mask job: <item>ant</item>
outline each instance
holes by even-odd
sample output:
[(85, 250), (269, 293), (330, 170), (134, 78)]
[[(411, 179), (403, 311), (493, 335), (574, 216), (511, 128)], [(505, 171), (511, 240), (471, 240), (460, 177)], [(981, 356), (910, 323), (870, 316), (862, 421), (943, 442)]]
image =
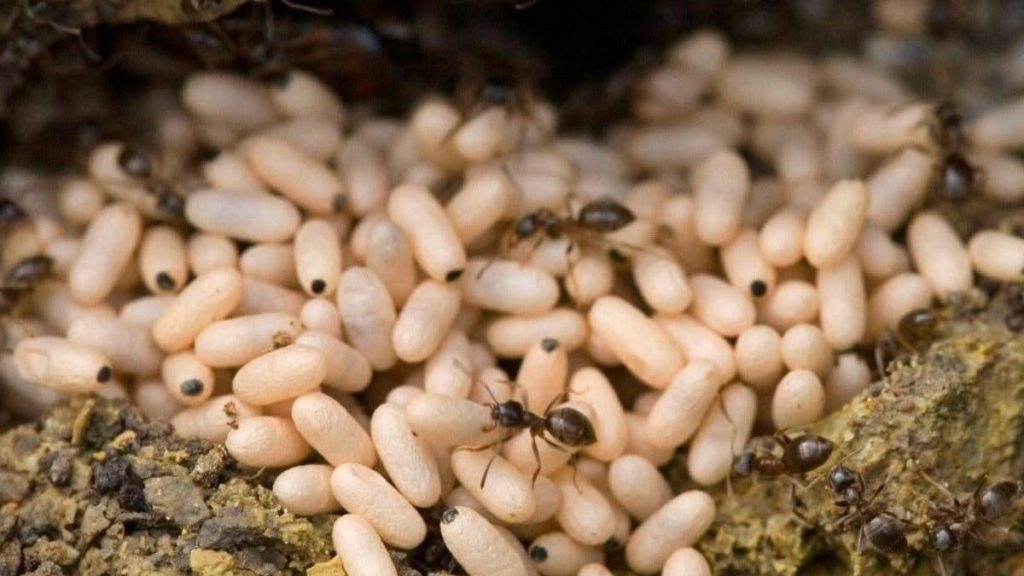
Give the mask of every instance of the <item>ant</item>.
[[(1024, 497), (1024, 482), (1004, 481), (988, 483), (986, 475), (982, 477), (969, 499), (959, 499), (945, 486), (939, 483), (923, 472), (919, 472), (925, 479), (948, 497), (951, 505), (938, 505), (929, 501), (933, 509), (930, 514), (934, 522), (929, 528), (930, 545), (940, 554), (961, 548), (970, 536), (983, 540), (974, 528), (980, 523), (995, 527), (996, 523), (1012, 510), (1015, 499)], [(939, 560), (941, 571), (945, 575), (945, 568), (940, 555)]]
[[(586, 242), (613, 244), (603, 236), (617, 231), (632, 223), (636, 218), (632, 211), (617, 201), (609, 198), (601, 198), (585, 203), (574, 217), (569, 201), (566, 205), (567, 215), (562, 216), (547, 208), (540, 208), (519, 217), (512, 225), (503, 241), (502, 252), (509, 253), (525, 242), (530, 242), (527, 257), (545, 240), (556, 240), (567, 237), (570, 241), (565, 251), (568, 258), (578, 246)], [(614, 242), (613, 248), (619, 244)]]
[[(566, 451), (566, 447), (571, 448), (581, 448), (595, 443), (597, 439), (593, 425), (588, 417), (577, 409), (570, 406), (554, 407), (567, 399), (568, 394), (564, 393), (552, 399), (542, 415), (532, 412), (526, 407), (526, 403), (515, 400), (498, 401), (488, 386), (484, 385), (493, 402), (488, 404), (492, 422), (481, 431), (489, 432), (497, 428), (508, 429), (509, 434), (487, 445), (476, 447), (463, 447), (459, 448), (475, 451), (491, 449), (509, 440), (519, 430), (530, 430), (532, 451), (537, 465), (530, 482), (534, 485), (541, 471), (541, 460), (537, 444), (538, 438), (559, 450)], [(497, 451), (486, 464), (479, 487), (483, 489), (492, 463), (497, 456)], [(553, 442), (548, 436), (555, 439), (558, 443)]]
[(857, 540), (857, 550), (862, 551), (869, 548), (886, 555), (903, 554), (909, 546), (906, 534), (906, 522), (898, 518), (885, 508), (877, 498), (886, 485), (886, 481), (880, 482), (868, 499), (862, 499), (864, 483), (860, 474), (845, 466), (836, 466), (830, 471), (829, 480), (835, 503), (844, 509), (842, 515), (835, 521), (834, 526), (840, 532), (848, 530), (851, 526), (860, 523)]
[(939, 171), (939, 191), (943, 198), (958, 203), (966, 201), (982, 185), (983, 174), (967, 160), (964, 154), (967, 144), (967, 140), (962, 116), (953, 104), (947, 102), (938, 105), (935, 111), (935, 121), (931, 128), (933, 138), (942, 156)]
[(155, 203), (155, 208), (158, 213), (172, 220), (179, 221), (184, 220), (184, 200), (169, 182), (156, 176), (154, 164), (149, 154), (136, 147), (126, 144), (122, 148), (117, 157), (117, 163), (122, 172), (131, 179), (143, 183), (142, 190), (147, 194), (152, 196)]
[(813, 434), (801, 434), (793, 439), (782, 432), (777, 432), (771, 437), (784, 450), (781, 457), (772, 454), (758, 455), (751, 451), (741, 452), (736, 458), (733, 469), (738, 476), (745, 477), (756, 471), (761, 475), (772, 478), (785, 474), (798, 482), (808, 473), (822, 466), (830, 457), (834, 447), (833, 443), (826, 438)]
[[(0, 284), (0, 316), (13, 316), (22, 300), (34, 288), (38, 281), (50, 274), (53, 262), (50, 257), (43, 255), (38, 255), (25, 258), (18, 262), (5, 273)], [(0, 341), (5, 341), (4, 337), (0, 333)]]
[(902, 351), (916, 354), (920, 352), (932, 339), (940, 317), (933, 309), (919, 308), (906, 313), (898, 322), (896, 330), (888, 332), (881, 337), (875, 346), (874, 353), (876, 367), (879, 373), (885, 375), (886, 367), (891, 360), (895, 360)]

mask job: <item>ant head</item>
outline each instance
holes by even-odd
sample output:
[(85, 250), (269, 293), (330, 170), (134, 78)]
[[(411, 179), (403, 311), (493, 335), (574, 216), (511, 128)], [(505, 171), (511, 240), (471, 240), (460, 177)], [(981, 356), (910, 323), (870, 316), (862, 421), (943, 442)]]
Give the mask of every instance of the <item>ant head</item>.
[(733, 472), (737, 475), (743, 477), (750, 476), (753, 472), (754, 468), (755, 454), (750, 451), (745, 451), (738, 454), (735, 459), (733, 466)]
[(812, 471), (825, 463), (831, 455), (834, 445), (829, 439), (813, 434), (804, 434), (786, 443), (784, 450), (783, 458), (787, 471), (793, 473), (803, 473)]
[(6, 198), (0, 198), (0, 223), (11, 223), (20, 221), (25, 219), (27, 215), (23, 209), (13, 201)]
[(515, 222), (513, 230), (516, 237), (520, 239), (526, 239), (532, 237), (539, 232), (541, 225), (539, 211), (529, 213), (522, 216)]
[(854, 488), (859, 484), (859, 474), (848, 467), (839, 465), (831, 468), (828, 475), (829, 480), (829, 484), (833, 492), (837, 494), (845, 494), (849, 489)]
[(523, 404), (515, 400), (508, 400), (493, 405), (491, 409), (491, 418), (500, 426), (506, 428), (514, 428), (521, 427), (526, 418), (526, 409)]
[(940, 123), (944, 126), (955, 125), (962, 122), (962, 118), (955, 105), (950, 102), (942, 102), (936, 109), (935, 114)]
[(939, 552), (946, 552), (956, 547), (959, 543), (959, 535), (950, 526), (939, 526), (931, 533), (931, 543), (934, 549)]

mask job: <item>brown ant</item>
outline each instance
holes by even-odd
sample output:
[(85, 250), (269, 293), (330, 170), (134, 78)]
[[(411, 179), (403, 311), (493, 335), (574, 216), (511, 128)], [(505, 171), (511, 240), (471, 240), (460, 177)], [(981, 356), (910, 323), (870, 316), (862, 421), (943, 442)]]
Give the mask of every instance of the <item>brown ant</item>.
[(154, 198), (156, 210), (171, 220), (180, 221), (184, 219), (184, 200), (170, 182), (157, 176), (155, 167), (149, 154), (139, 148), (126, 144), (118, 154), (117, 163), (122, 172), (131, 179), (143, 183), (142, 189)]
[[(535, 483), (541, 471), (541, 460), (537, 444), (538, 438), (559, 450), (566, 451), (566, 447), (571, 448), (581, 448), (596, 442), (596, 433), (590, 419), (580, 411), (570, 406), (555, 407), (558, 403), (566, 401), (568, 393), (564, 393), (551, 400), (542, 415), (532, 412), (526, 407), (527, 403), (512, 399), (499, 402), (488, 387), (484, 385), (493, 402), (488, 404), (492, 422), (481, 431), (488, 432), (500, 428), (510, 431), (507, 435), (487, 445), (476, 447), (459, 447), (466, 450), (479, 451), (499, 447), (514, 436), (518, 430), (529, 430), (531, 437), (531, 447), (537, 465), (530, 482)], [(483, 489), (492, 463), (497, 456), (496, 451), (485, 467), (479, 487)], [(557, 441), (552, 441), (548, 436)]]
[[(7, 271), (0, 282), (0, 317), (13, 316), (25, 296), (29, 294), (39, 281), (50, 274), (53, 262), (50, 257), (43, 255), (38, 255), (25, 258), (18, 262)], [(6, 339), (0, 334), (0, 343)]]
[[(959, 499), (947, 488), (924, 473), (919, 472), (926, 480), (941, 491), (951, 501), (951, 505), (939, 505), (929, 501), (933, 508), (930, 514), (933, 522), (929, 527), (929, 535), (930, 545), (940, 554), (961, 548), (971, 536), (979, 540), (983, 540), (974, 528), (979, 524), (993, 526), (1010, 512), (1016, 499), (1024, 497), (1024, 482), (1004, 481), (988, 483), (986, 476), (982, 477), (969, 499)], [(945, 568), (940, 555), (939, 560), (941, 571), (945, 574)]]
[(887, 332), (880, 338), (875, 346), (874, 355), (877, 371), (884, 376), (889, 362), (896, 359), (903, 352), (917, 354), (931, 342), (940, 317), (933, 309), (919, 308), (906, 313), (898, 322), (896, 330)]
[(859, 523), (857, 542), (857, 550), (862, 551), (869, 548), (886, 555), (903, 554), (909, 546), (906, 534), (908, 523), (898, 518), (885, 508), (877, 498), (886, 485), (886, 481), (880, 482), (868, 499), (862, 499), (864, 484), (861, 475), (846, 467), (835, 467), (830, 475), (830, 489), (837, 485), (842, 488), (835, 500), (838, 506), (844, 507), (844, 514), (835, 521), (834, 526), (838, 531), (842, 532)]
[(981, 185), (983, 180), (983, 175), (965, 156), (967, 141), (962, 117), (954, 105), (947, 102), (939, 105), (935, 111), (935, 121), (932, 127), (932, 135), (942, 157), (939, 169), (939, 192), (943, 198), (958, 203), (968, 200)]
[[(561, 215), (548, 208), (540, 208), (521, 216), (514, 221), (502, 241), (501, 253), (508, 254), (524, 243), (530, 243), (525, 257), (533, 253), (545, 240), (556, 240), (567, 238), (569, 242), (566, 248), (566, 257), (570, 258), (574, 251), (586, 243), (609, 244), (613, 250), (621, 246), (628, 249), (639, 248), (608, 240), (604, 235), (620, 230), (634, 221), (635, 217), (631, 210), (615, 200), (607, 198), (601, 198), (585, 203), (574, 217), (570, 202), (566, 202), (567, 215)], [(484, 273), (486, 266), (478, 274), (478, 278)]]
[(799, 482), (808, 473), (822, 466), (830, 457), (834, 447), (833, 443), (826, 438), (813, 434), (801, 434), (793, 439), (782, 432), (778, 432), (771, 437), (784, 450), (781, 457), (772, 454), (758, 455), (751, 451), (740, 452), (734, 463), (733, 470), (738, 476), (746, 477), (756, 472), (765, 477), (773, 478), (784, 474)]

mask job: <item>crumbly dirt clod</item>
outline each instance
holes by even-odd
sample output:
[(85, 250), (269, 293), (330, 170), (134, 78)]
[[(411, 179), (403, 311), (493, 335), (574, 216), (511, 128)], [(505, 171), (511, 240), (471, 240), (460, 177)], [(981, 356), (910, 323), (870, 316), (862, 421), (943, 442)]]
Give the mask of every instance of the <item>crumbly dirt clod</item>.
[(221, 446), (175, 437), (166, 424), (150, 424), (124, 402), (96, 398), (59, 406), (39, 423), (20, 426), (0, 436), (0, 575), (80, 574), (84, 576), (161, 574), (242, 575), (303, 574), (314, 565), (328, 566), (333, 554), (330, 536), (331, 517), (299, 518), (283, 510), (269, 490), (253, 479), (250, 472), (239, 470)]
[[(1021, 285), (1000, 286), (991, 296), (981, 290), (956, 300), (938, 312), (940, 320), (930, 337), (916, 343), (920, 353), (906, 353), (891, 364), (888, 379), (877, 383), (842, 410), (806, 429), (835, 441), (837, 447), (829, 463), (808, 476), (816, 484), (796, 491), (796, 500), (791, 499), (788, 479), (733, 479), (733, 495), (718, 491), (719, 519), (698, 545), (717, 574), (801, 575), (806, 574), (937, 574), (940, 570), (938, 556), (928, 544), (931, 503), (949, 505), (949, 498), (923, 478), (922, 473), (948, 485), (957, 498), (970, 494), (986, 475), (989, 480), (1022, 479), (1024, 462), (1024, 337), (1007, 327), (1007, 321), (1021, 312)], [(840, 533), (834, 526), (839, 514), (825, 487), (824, 473), (839, 461), (863, 475), (867, 494), (885, 484), (878, 497), (887, 511), (905, 522), (910, 552), (891, 556), (858, 550), (857, 527)], [(947, 574), (1020, 574), (1024, 567), (1024, 511), (1018, 509), (999, 530), (978, 526), (979, 538), (971, 538), (962, 549), (941, 556)]]

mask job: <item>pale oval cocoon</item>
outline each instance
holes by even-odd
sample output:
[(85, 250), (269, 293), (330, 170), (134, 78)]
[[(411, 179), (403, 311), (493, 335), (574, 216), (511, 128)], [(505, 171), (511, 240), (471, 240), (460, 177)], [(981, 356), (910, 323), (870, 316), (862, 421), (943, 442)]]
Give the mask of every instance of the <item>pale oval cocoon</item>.
[(300, 225), (301, 218), (299, 210), (287, 200), (271, 195), (254, 195), (250, 193), (214, 190), (210, 189), (191, 192), (186, 200), (185, 215), (190, 224), (206, 232), (250, 242), (276, 243), (288, 241), (294, 236)]
[(368, 360), (358, 351), (337, 338), (328, 334), (312, 330), (307, 330), (298, 336), (294, 342), (298, 345), (319, 350), (327, 361), (327, 371), (323, 381), (323, 385), (342, 392), (351, 393), (360, 392), (368, 386), (372, 378), (373, 370)]
[(441, 479), (437, 465), (425, 442), (414, 434), (401, 408), (387, 403), (378, 407), (373, 413), (371, 420), (371, 437), (380, 459), (395, 486), (409, 502), (418, 507), (425, 508), (434, 504), (441, 498)]
[(256, 82), (235, 74), (220, 72), (198, 72), (190, 75), (182, 88), (181, 98), (187, 111), (205, 119), (213, 120), (246, 130), (254, 129), (272, 122), (277, 117), (273, 104), (268, 94), (262, 86)]
[(245, 152), (251, 168), (261, 180), (303, 209), (313, 214), (322, 215), (342, 212), (346, 204), (343, 182), (325, 165), (296, 146), (281, 138), (260, 137), (248, 143)]
[(360, 267), (353, 267), (345, 271), (340, 278), (336, 296), (338, 307), (347, 338), (354, 348), (364, 355), (375, 370), (386, 370), (395, 363), (396, 358), (392, 342), (392, 331), (397, 316), (392, 299), (386, 288), (370, 270)]
[(392, 333), (392, 342), (395, 353), (401, 360), (412, 363), (425, 360), (435, 352), (444, 340), (458, 315), (461, 296), (458, 286), (444, 284), (431, 280), (425, 280), (413, 292), (397, 317)]
[(691, 442), (687, 456), (687, 470), (690, 478), (699, 485), (708, 486), (716, 484), (727, 478), (731, 472), (734, 456), (746, 446), (757, 415), (757, 394), (751, 389), (739, 383), (723, 388), (718, 402), (712, 405)]
[(871, 296), (868, 303), (868, 329), (866, 337), (872, 339), (880, 337), (885, 330), (896, 330), (901, 318), (910, 311), (929, 307), (933, 296), (931, 288), (927, 281), (920, 275), (908, 272), (894, 276), (878, 287)]
[(100, 314), (82, 314), (72, 320), (67, 331), (67, 337), (69, 341), (93, 348), (109, 359), (112, 367), (116, 371), (139, 375), (148, 375), (157, 373), (160, 368), (160, 363), (163, 353), (155, 344), (147, 328), (133, 324), (121, 319)]
[(203, 233), (194, 233), (187, 242), (187, 251), (189, 264), (194, 274), (201, 275), (220, 267), (233, 268), (237, 267), (239, 258), (237, 246), (230, 239), (219, 235)]
[(773, 422), (777, 429), (781, 430), (808, 425), (817, 421), (824, 415), (825, 407), (825, 393), (821, 381), (814, 373), (807, 370), (796, 370), (790, 372), (780, 381), (773, 394), (771, 413)]
[(309, 455), (311, 448), (301, 436), (288, 418), (272, 416), (256, 416), (239, 420), (236, 428), (229, 431), (224, 442), (229, 453), (243, 465), (258, 468), (282, 468), (299, 463)]
[(733, 286), (716, 277), (706, 274), (700, 274), (690, 277), (690, 285), (693, 292), (693, 302), (690, 309), (691, 314), (698, 320), (723, 336), (730, 337), (736, 336), (754, 324), (756, 319), (756, 310), (752, 302), (741, 292)]
[(679, 372), (655, 403), (648, 415), (645, 429), (647, 441), (653, 446), (661, 448), (675, 448), (688, 440), (697, 429), (704, 415), (713, 402), (723, 381), (712, 363), (703, 359), (695, 359), (690, 361), (684, 369)]
[(524, 356), (516, 377), (516, 384), (522, 387), (528, 397), (524, 399), (529, 409), (539, 413), (543, 412), (552, 401), (564, 392), (569, 369), (567, 352), (557, 339), (545, 338), (531, 346)]
[(187, 252), (184, 240), (176, 230), (169, 226), (155, 226), (149, 228), (144, 235), (139, 250), (139, 264), (143, 282), (152, 293), (175, 293), (185, 285), (189, 277)]
[(123, 202), (108, 205), (99, 212), (86, 229), (78, 254), (68, 273), (68, 285), (71, 293), (78, 302), (87, 305), (95, 305), (104, 300), (113, 290), (125, 268), (129, 263), (142, 234), (142, 218), (134, 206)]
[(737, 368), (737, 363), (732, 346), (725, 338), (715, 331), (687, 315), (683, 314), (678, 316), (657, 316), (656, 321), (672, 337), (682, 350), (686, 358), (691, 361), (698, 358), (702, 358), (711, 362), (715, 367), (723, 382), (731, 380), (735, 376)]
[(436, 394), (427, 392), (412, 400), (405, 408), (406, 417), (413, 432), (433, 445), (446, 447), (469, 446), (484, 446), (498, 439), (504, 433), (496, 429), (490, 432), (483, 432), (493, 424), (489, 408), (466, 398)]
[(340, 240), (336, 228), (329, 222), (322, 220), (309, 220), (298, 229), (293, 244), (296, 272), (301, 288), (312, 296), (326, 296), (334, 293), (342, 268), (342, 253)]
[(308, 330), (321, 332), (338, 339), (342, 338), (341, 317), (335, 304), (329, 300), (322, 298), (313, 298), (304, 303), (299, 316), (302, 326)]
[(710, 526), (714, 519), (716, 509), (714, 500), (703, 491), (693, 490), (677, 496), (636, 528), (628, 540), (626, 547), (626, 560), (630, 567), (640, 573), (650, 573), (659, 571), (674, 551), (694, 544)]
[(855, 245), (866, 218), (870, 197), (867, 188), (861, 180), (843, 180), (834, 185), (808, 216), (803, 244), (803, 252), (808, 261), (814, 266), (820, 269), (829, 268), (839, 265), (852, 250)]
[(511, 184), (505, 176), (495, 169), (477, 174), (471, 175), (463, 186), (448, 203), (445, 210), (456, 232), (464, 244), (470, 244), (481, 236), (502, 218), (506, 211), (509, 200), (512, 193)]
[(574, 472), (569, 469), (562, 469), (552, 477), (560, 489), (562, 496), (562, 505), (556, 515), (557, 522), (567, 534), (575, 540), (585, 545), (596, 546), (603, 545), (615, 532), (616, 522), (612, 506), (602, 493), (587, 479), (581, 476), (574, 479)]
[(875, 170), (866, 181), (870, 197), (867, 215), (869, 221), (883, 230), (891, 232), (903, 224), (917, 205), (922, 201), (927, 193), (929, 184), (934, 176), (934, 167), (932, 158), (923, 151), (912, 148), (907, 148)]
[(395, 565), (382, 540), (374, 528), (366, 519), (354, 514), (346, 514), (337, 519), (332, 528), (332, 540), (335, 550), (340, 557), (347, 576), (397, 576)]
[(778, 267), (784, 267), (792, 265), (800, 261), (803, 256), (803, 243), (806, 221), (804, 216), (797, 209), (781, 209), (771, 216), (762, 226), (758, 234), (758, 244), (761, 255), (768, 264)]
[(316, 391), (297, 396), (291, 406), (290, 415), (297, 430), (302, 436), (326, 461), (335, 466), (350, 462), (372, 467), (377, 461), (375, 449), (370, 437), (355, 418), (339, 403), (328, 395)]
[(608, 484), (609, 490), (619, 504), (635, 519), (641, 522), (654, 513), (672, 498), (673, 494), (671, 487), (654, 463), (642, 456), (634, 454), (626, 454), (615, 459), (610, 465), (608, 471)]
[(320, 119), (331, 123), (340, 125), (344, 119), (344, 109), (341, 102), (329, 86), (312, 74), (298, 69), (293, 69), (288, 71), (284, 81), (271, 86), (269, 91), (269, 95), (274, 105), (284, 114), (291, 117)]
[(14, 364), (21, 378), (31, 383), (69, 393), (87, 393), (97, 391), (101, 385), (111, 380), (112, 370), (110, 361), (101, 354), (86, 346), (72, 342), (66, 339), (52, 336), (41, 336), (22, 339), (15, 347), (13, 354)]
[(293, 398), (317, 388), (324, 379), (327, 369), (327, 361), (319, 350), (299, 345), (290, 345), (257, 357), (244, 365), (237, 371), (232, 382), (233, 393), (240, 399), (250, 404), (261, 406)]
[[(462, 486), (474, 496), (493, 516), (507, 523), (522, 523), (530, 520), (536, 509), (536, 499), (530, 479), (504, 458), (489, 451), (456, 450), (452, 453), (451, 462), (452, 470)], [(488, 470), (485, 485), (481, 487), (484, 470)]]
[(282, 243), (262, 243), (246, 248), (239, 258), (238, 265), (239, 270), (248, 278), (254, 279), (291, 288), (299, 286), (296, 271), (294, 249), (291, 245)]
[(773, 328), (763, 325), (755, 325), (739, 335), (735, 344), (735, 356), (738, 374), (741, 380), (760, 390), (767, 390), (774, 386), (782, 376), (784, 369), (783, 359), (781, 348), (782, 337)]
[(725, 150), (710, 155), (697, 166), (693, 172), (692, 181), (695, 201), (694, 212), (694, 219), (697, 237), (704, 243), (715, 246), (720, 246), (730, 242), (738, 232), (741, 224), (743, 212), (750, 186), (750, 175), (746, 164), (740, 156), (731, 150)]
[(750, 294), (754, 298), (761, 297), (773, 290), (777, 276), (775, 270), (763, 257), (760, 250), (757, 232), (750, 228), (746, 228), (741, 230), (731, 242), (722, 247), (719, 254), (722, 266), (726, 276), (731, 284), (739, 291)]
[(712, 576), (712, 571), (705, 558), (695, 549), (690, 547), (686, 547), (678, 550), (671, 554), (667, 560), (662, 570), (662, 576)]
[(623, 299), (607, 295), (595, 302), (587, 316), (594, 332), (633, 374), (652, 387), (663, 389), (683, 366), (684, 358), (669, 335), (653, 320)]
[(793, 58), (742, 56), (736, 58), (727, 64), (718, 79), (717, 88), (722, 98), (744, 110), (756, 115), (777, 116), (795, 116), (807, 111), (814, 105), (815, 89), (815, 75), (807, 74), (804, 63)]
[(826, 410), (831, 412), (841, 408), (868, 387), (872, 381), (871, 369), (864, 360), (855, 353), (847, 353), (840, 356), (834, 368), (830, 373), (825, 384)]
[(971, 139), (978, 145), (989, 148), (1018, 148), (1024, 145), (1024, 137), (1022, 133), (1024, 129), (1024, 99), (1017, 98), (991, 107), (971, 123), (970, 130)]
[(818, 326), (811, 324), (798, 324), (788, 329), (782, 337), (780, 345), (781, 359), (789, 370), (810, 370), (822, 379), (831, 371), (834, 358), (833, 351), (824, 333)]
[(236, 426), (238, 421), (242, 419), (262, 415), (261, 407), (250, 406), (229, 394), (214, 397), (199, 406), (184, 409), (174, 416), (171, 421), (176, 433), (187, 438), (200, 438), (211, 442), (222, 443), (232, 429)]
[(585, 454), (598, 460), (608, 462), (622, 454), (626, 447), (628, 432), (623, 409), (616, 390), (602, 372), (594, 368), (586, 367), (575, 372), (570, 380), (568, 389), (571, 399), (586, 403), (593, 407), (594, 415), (593, 424), (596, 436), (596, 442), (582, 449)]
[(219, 268), (197, 277), (183, 290), (153, 326), (152, 331), (154, 342), (169, 353), (179, 351), (190, 346), (201, 331), (211, 324), (228, 316), (241, 303), (242, 291), (242, 276), (237, 270), (229, 268)]
[(466, 254), (461, 241), (443, 209), (427, 188), (414, 185), (402, 185), (392, 191), (388, 201), (388, 216), (409, 236), (417, 262), (432, 278), (440, 282), (455, 280), (461, 275), (466, 265)]
[(250, 315), (218, 321), (204, 328), (195, 339), (194, 348), (196, 355), (209, 366), (220, 368), (241, 366), (261, 355), (280, 347), (292, 344), (302, 328), (298, 318), (288, 314), (271, 312), (269, 313)]
[(791, 280), (780, 283), (773, 292), (766, 297), (759, 305), (758, 314), (759, 322), (766, 324), (781, 332), (796, 324), (813, 322), (818, 316), (819, 308), (819, 296), (816, 287), (806, 282), (799, 280)]
[(975, 270), (980, 274), (1004, 282), (1019, 282), (1024, 280), (1024, 239), (1007, 233), (985, 230), (974, 235), (969, 241), (968, 248), (971, 260)]
[(454, 557), (470, 576), (529, 576), (530, 573), (523, 559), (510, 541), (506, 539), (498, 529), (477, 512), (469, 508), (458, 506), (446, 510), (442, 516), (440, 526), (442, 536), (447, 547)]
[(215, 376), (212, 369), (204, 364), (190, 351), (184, 351), (169, 355), (164, 358), (161, 370), (161, 376), (167, 389), (179, 403), (189, 406), (195, 406), (210, 398), (214, 391), (215, 381)]
[(856, 257), (851, 255), (838, 265), (829, 269), (818, 269), (816, 280), (820, 303), (819, 318), (821, 327), (827, 341), (835, 350), (846, 350), (857, 344), (865, 335), (867, 323), (867, 300), (862, 271)]
[(486, 341), (497, 355), (507, 357), (521, 357), (535, 344), (546, 338), (554, 338), (570, 352), (582, 346), (586, 341), (589, 332), (586, 320), (577, 310), (561, 307), (542, 315), (530, 317), (514, 316), (506, 316), (496, 319), (489, 324), (486, 330)]
[(938, 297), (944, 298), (953, 293), (967, 291), (973, 286), (972, 267), (968, 251), (952, 227), (944, 218), (933, 212), (920, 212), (912, 220), (907, 231), (907, 241), (915, 268), (924, 277)]
[(330, 477), (333, 471), (333, 467), (321, 464), (309, 464), (290, 468), (284, 471), (275, 479), (272, 490), (284, 508), (297, 515), (308, 516), (338, 511), (340, 507), (330, 490)]
[(360, 515), (371, 524), (384, 542), (393, 547), (407, 550), (417, 547), (426, 538), (426, 525), (418, 512), (383, 476), (368, 467), (353, 463), (346, 463), (335, 468), (330, 480), (333, 494), (343, 508), (351, 513)]
[(645, 302), (658, 313), (675, 314), (683, 312), (692, 302), (692, 294), (683, 267), (673, 258), (666, 254), (653, 254), (643, 250), (633, 256), (633, 278)]
[(550, 274), (538, 268), (512, 261), (475, 258), (470, 260), (459, 282), (465, 301), (479, 308), (505, 313), (531, 316), (548, 312), (556, 306), (560, 293), (558, 283)]
[[(366, 246), (364, 259), (367, 267), (376, 275), (386, 287), (394, 302), (402, 306), (418, 283), (418, 273), (411, 247), (404, 232), (389, 220), (382, 218), (377, 222), (372, 224), (367, 234)], [(355, 238), (351, 242), (355, 248)]]
[(390, 186), (388, 170), (381, 152), (360, 136), (346, 138), (336, 158), (335, 162), (345, 183), (349, 198), (349, 207), (352, 213), (358, 216), (364, 216), (384, 206)]
[(545, 576), (576, 576), (579, 570), (586, 564), (604, 561), (604, 554), (599, 548), (580, 544), (563, 532), (549, 532), (534, 539), (527, 552), (540, 573)]
[(472, 353), (472, 345), (463, 331), (456, 328), (451, 330), (438, 349), (426, 362), (424, 370), (424, 389), (429, 393), (460, 398), (467, 398), (472, 388), (472, 372), (466, 368), (473, 366)]

